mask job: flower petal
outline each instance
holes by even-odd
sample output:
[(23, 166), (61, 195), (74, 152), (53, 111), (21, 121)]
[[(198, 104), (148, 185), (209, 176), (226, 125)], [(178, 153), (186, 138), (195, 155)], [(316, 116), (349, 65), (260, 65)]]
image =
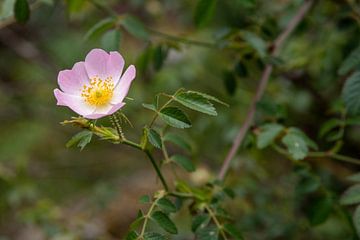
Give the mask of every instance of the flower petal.
[(63, 92), (76, 95), (80, 93), (82, 88), (84, 84), (88, 84), (89, 80), (85, 67), (84, 62), (79, 62), (75, 64), (71, 70), (64, 70), (59, 72), (58, 77), (58, 83), (60, 87)]
[(131, 83), (134, 79), (136, 75), (136, 71), (135, 66), (131, 65), (132, 66), (129, 66), (121, 78), (119, 84), (115, 87), (114, 91), (114, 95), (111, 101), (112, 104), (117, 104), (123, 101), (123, 100), (126, 96), (129, 90)]
[(67, 106), (68, 107), (80, 115), (85, 116), (90, 114), (94, 112), (96, 106), (92, 106), (84, 102), (82, 98), (79, 96), (77, 96), (69, 94), (63, 92), (58, 89), (54, 89), (54, 94), (57, 100), (57, 105), (63, 106)]
[(101, 49), (92, 49), (87, 55), (85, 59), (85, 65), (89, 78), (92, 78), (96, 76), (101, 77), (99, 78), (104, 79), (110, 75), (107, 72), (107, 63), (110, 56), (108, 53)]
[(108, 105), (105, 107), (98, 108), (91, 114), (83, 116), (86, 118), (93, 119), (97, 119), (106, 116), (110, 115), (117, 111), (125, 105), (125, 103), (121, 102), (121, 103), (113, 105)]
[(110, 52), (110, 55), (108, 59), (106, 69), (108, 75), (113, 77), (114, 85), (116, 86), (118, 82), (119, 81), (123, 70), (124, 64), (124, 60), (122, 56), (118, 52), (112, 51), (114, 52)]

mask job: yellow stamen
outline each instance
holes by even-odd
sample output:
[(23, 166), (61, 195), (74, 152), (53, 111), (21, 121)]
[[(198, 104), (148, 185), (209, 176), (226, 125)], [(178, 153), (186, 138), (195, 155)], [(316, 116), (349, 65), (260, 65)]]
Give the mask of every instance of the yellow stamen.
[(114, 86), (112, 77), (109, 77), (104, 80), (103, 80), (97, 76), (94, 77), (90, 79), (90, 84), (88, 85), (84, 85), (82, 90), (81, 95), (89, 105), (101, 106), (107, 104), (111, 99), (113, 95), (113, 92)]

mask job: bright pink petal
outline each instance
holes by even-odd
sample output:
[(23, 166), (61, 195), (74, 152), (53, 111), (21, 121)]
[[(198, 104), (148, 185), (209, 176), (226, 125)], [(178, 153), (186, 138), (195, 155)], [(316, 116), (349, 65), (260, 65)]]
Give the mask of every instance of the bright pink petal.
[(101, 49), (92, 49), (87, 55), (85, 59), (85, 65), (87, 73), (90, 78), (97, 76), (101, 78), (102, 79), (104, 79), (110, 75), (107, 72), (107, 63), (110, 56), (108, 53)]
[(123, 101), (123, 100), (126, 96), (129, 90), (131, 83), (134, 79), (136, 75), (136, 70), (134, 66), (132, 65), (130, 66), (129, 66), (121, 78), (119, 84), (115, 87), (114, 91), (114, 95), (111, 101), (112, 104), (117, 104)]
[(108, 105), (105, 107), (97, 108), (94, 112), (94, 113), (87, 115), (83, 116), (86, 118), (92, 119), (96, 119), (113, 114), (125, 105), (126, 104), (122, 102), (122, 103), (117, 104), (113, 105)]
[(124, 64), (124, 60), (122, 56), (117, 52), (113, 51), (115, 52), (110, 52), (110, 55), (108, 59), (106, 69), (108, 75), (113, 77), (114, 85), (116, 85), (120, 79), (123, 70)]
[(85, 67), (84, 62), (79, 62), (75, 64), (71, 70), (64, 70), (59, 72), (58, 77), (58, 83), (62, 91), (66, 93), (77, 95), (81, 92), (82, 87), (89, 82), (89, 81)]
[(95, 109), (95, 106), (92, 106), (88, 104), (79, 96), (71, 95), (63, 92), (58, 89), (54, 89), (54, 94), (57, 100), (57, 105), (63, 106), (67, 106), (68, 107), (80, 115), (85, 116), (93, 113)]

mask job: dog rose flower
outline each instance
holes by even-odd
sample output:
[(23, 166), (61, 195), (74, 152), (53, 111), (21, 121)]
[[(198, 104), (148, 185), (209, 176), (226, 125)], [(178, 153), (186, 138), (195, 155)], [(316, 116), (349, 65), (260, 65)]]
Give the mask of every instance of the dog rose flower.
[(71, 70), (64, 70), (59, 72), (58, 77), (58, 82), (60, 89), (55, 89), (54, 94), (57, 100), (57, 105), (62, 106), (67, 106), (75, 112), (84, 117), (90, 119), (97, 119), (114, 113), (125, 105), (123, 101), (129, 90), (131, 83), (134, 79), (137, 71), (133, 65), (129, 66), (123, 74), (124, 60), (122, 56), (117, 52), (112, 52), (108, 53), (101, 49), (92, 49), (87, 55), (84, 62), (79, 62), (75, 64)]

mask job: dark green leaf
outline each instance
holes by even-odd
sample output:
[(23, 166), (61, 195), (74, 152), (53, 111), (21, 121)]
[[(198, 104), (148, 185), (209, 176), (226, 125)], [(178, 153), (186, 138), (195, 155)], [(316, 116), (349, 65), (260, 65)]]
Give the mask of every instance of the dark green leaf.
[(29, 4), (27, 0), (16, 0), (14, 7), (14, 12), (16, 20), (20, 23), (26, 23), (28, 20), (30, 16), (30, 9)]
[(149, 203), (151, 199), (150, 198), (148, 195), (144, 195), (140, 197), (139, 202), (143, 204), (145, 203)]
[(166, 231), (172, 234), (177, 234), (178, 231), (175, 225), (170, 219), (167, 215), (160, 211), (157, 211), (152, 214), (151, 218), (157, 222), (159, 226), (165, 230)]
[(356, 115), (360, 114), (360, 71), (356, 71), (349, 77), (345, 83), (345, 84), (342, 91), (342, 98), (344, 101), (349, 114)]
[(321, 137), (325, 137), (324, 136), (335, 128), (341, 125), (342, 123), (343, 122), (339, 119), (331, 119), (327, 121), (321, 126), (319, 133), (319, 136)]
[(166, 58), (167, 57), (168, 49), (167, 47), (163, 45), (158, 45), (160, 46), (155, 47), (153, 53), (153, 57), (154, 69), (158, 71), (159, 70), (161, 69)]
[(348, 73), (349, 71), (354, 69), (359, 66), (360, 66), (360, 46), (358, 47), (350, 53), (350, 54), (343, 62), (341, 66), (338, 71), (339, 76), (340, 75), (344, 75)]
[(228, 223), (224, 225), (224, 231), (226, 232), (236, 240), (240, 240), (244, 239), (241, 233), (236, 229), (234, 225)]
[(122, 19), (120, 23), (130, 34), (137, 38), (144, 39), (142, 40), (146, 40), (149, 38), (149, 34), (142, 22), (137, 18), (131, 15), (125, 15)]
[(97, 37), (106, 31), (114, 27), (116, 23), (116, 19), (112, 18), (107, 18), (98, 22), (89, 29), (84, 38), (86, 39), (84, 40), (88, 40), (88, 39)]
[(325, 195), (313, 201), (307, 214), (309, 219), (312, 226), (318, 225), (326, 221), (330, 214), (332, 210), (333, 204), (333, 200), (331, 196), (329, 195)]
[(134, 231), (131, 231), (127, 234), (126, 239), (127, 240), (136, 240), (138, 238), (138, 234)]
[(243, 33), (243, 37), (246, 42), (255, 49), (261, 58), (263, 58), (266, 56), (267, 48), (266, 42), (261, 38), (255, 34), (251, 32), (244, 31)]
[(260, 127), (260, 132), (257, 137), (257, 147), (261, 149), (262, 149), (272, 144), (276, 138), (281, 132), (284, 128), (282, 125), (274, 123), (268, 123), (270, 124), (266, 124)]
[(175, 205), (168, 199), (164, 197), (164, 198), (159, 199), (157, 202), (158, 207), (165, 212), (169, 213), (174, 212), (176, 212), (177, 209)]
[(198, 230), (196, 232), (196, 239), (199, 240), (217, 240), (219, 239), (218, 234), (219, 236), (219, 232), (215, 225), (214, 227), (212, 225), (202, 228), (198, 228)]
[(107, 32), (102, 36), (101, 41), (101, 45), (104, 50), (109, 51), (118, 51), (120, 47), (121, 34), (119, 30), (114, 29)]
[(83, 150), (86, 145), (91, 141), (93, 133), (92, 132), (87, 130), (83, 130), (75, 135), (66, 143), (66, 146), (67, 148), (71, 147), (75, 145), (78, 147), (82, 150)]
[(235, 66), (234, 69), (236, 73), (239, 77), (244, 78), (248, 76), (248, 73), (246, 65), (241, 61), (238, 61)]
[(191, 161), (191, 160), (184, 156), (180, 155), (173, 155), (171, 158), (172, 162), (173, 161), (185, 169), (186, 171), (191, 172), (195, 171), (195, 167)]
[(189, 93), (195, 93), (202, 96), (203, 97), (210, 101), (216, 102), (225, 106), (229, 106), (228, 104), (222, 101), (215, 97), (201, 92), (195, 91), (186, 91)]
[(343, 194), (340, 199), (340, 203), (344, 205), (349, 205), (356, 204), (360, 203), (360, 184), (356, 184), (347, 189)]
[(289, 132), (287, 133), (295, 134), (302, 138), (305, 142), (307, 146), (313, 149), (318, 150), (318, 147), (316, 143), (306, 135), (303, 131), (299, 129), (294, 127), (290, 127), (287, 131)]
[(194, 14), (194, 21), (196, 26), (198, 27), (202, 27), (206, 25), (211, 19), (214, 13), (217, 1), (218, 0), (199, 0), (196, 6)]
[(225, 71), (223, 75), (223, 79), (225, 88), (228, 94), (232, 96), (235, 94), (237, 86), (237, 82), (235, 77), (233, 73), (229, 71)]
[(183, 138), (176, 134), (172, 133), (166, 133), (164, 137), (164, 141), (167, 141), (172, 143), (176, 145), (189, 152), (193, 151), (192, 150), (191, 144), (189, 143)]
[(196, 232), (198, 228), (205, 228), (208, 224), (210, 221), (211, 217), (207, 214), (199, 214), (201, 215), (197, 215), (192, 218), (191, 230), (194, 232)]
[(360, 237), (360, 206), (357, 206), (354, 213), (353, 218), (353, 223), (355, 227), (358, 237)]
[(183, 92), (179, 94), (177, 94), (174, 98), (174, 100), (189, 108), (209, 115), (216, 116), (217, 114), (216, 110), (215, 109), (212, 104), (206, 98), (199, 94), (192, 92)]
[(183, 111), (178, 108), (174, 107), (167, 107), (163, 109), (162, 109), (159, 114), (162, 119), (169, 125), (178, 128), (187, 128), (191, 127), (191, 123), (190, 121)]
[(149, 129), (148, 135), (148, 139), (151, 144), (155, 147), (160, 149), (162, 148), (162, 144), (161, 137), (159, 133), (153, 129)]
[(148, 232), (144, 234), (144, 240), (166, 240), (165, 236), (162, 235), (158, 233), (152, 232)]

